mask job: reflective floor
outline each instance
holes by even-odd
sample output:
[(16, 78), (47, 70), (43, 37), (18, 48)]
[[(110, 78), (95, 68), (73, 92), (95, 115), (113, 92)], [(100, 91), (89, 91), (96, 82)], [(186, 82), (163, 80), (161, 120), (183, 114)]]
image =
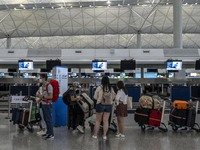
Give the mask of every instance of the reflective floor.
[[(35, 134), (38, 130), (38, 127), (35, 127), (35, 131), (32, 133), (28, 132), (27, 129), (20, 131), (18, 127), (9, 122), (9, 120), (5, 119), (5, 114), (0, 114), (0, 150), (200, 150), (200, 133), (196, 133), (195, 131), (183, 131), (173, 132), (169, 126), (169, 132), (165, 133), (156, 129), (152, 131), (151, 130), (147, 130), (143, 133), (138, 126), (134, 121), (134, 115), (130, 114), (126, 119), (126, 138), (122, 139), (116, 138), (112, 132), (109, 132), (108, 136), (108, 140), (104, 141), (103, 142), (101, 134), (97, 140), (91, 138), (91, 132), (89, 127), (86, 128), (86, 134), (80, 134), (78, 133), (74, 134), (65, 127), (54, 128), (55, 132), (55, 140), (47, 141), (40, 137)], [(165, 118), (166, 122), (168, 117), (166, 114)], [(199, 114), (197, 120), (200, 120), (200, 116)]]

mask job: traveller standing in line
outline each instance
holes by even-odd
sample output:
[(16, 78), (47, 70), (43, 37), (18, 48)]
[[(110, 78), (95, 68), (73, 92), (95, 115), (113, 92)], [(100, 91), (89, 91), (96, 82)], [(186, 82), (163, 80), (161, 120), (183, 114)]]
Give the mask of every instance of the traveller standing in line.
[(42, 80), (39, 80), (38, 84), (39, 88), (37, 92), (36, 93), (36, 98), (37, 106), (39, 107), (39, 111), (41, 118), (40, 124), (41, 128), (41, 129), (38, 133), (37, 131), (37, 135), (42, 135), (46, 133), (46, 124), (44, 120), (44, 117), (42, 109), (42, 102), (41, 104), (42, 99), (39, 98), (39, 95), (42, 95), (42, 91), (43, 93), (42, 88)]
[(123, 81), (118, 81), (116, 85), (118, 90), (117, 93), (117, 94), (115, 98), (117, 104), (116, 109), (116, 113), (118, 125), (118, 134), (117, 132), (116, 137), (120, 137), (124, 138), (125, 137), (124, 130), (125, 127), (124, 122), (124, 117), (127, 117), (128, 116), (127, 105), (128, 94), (127, 90), (124, 85)]
[(43, 90), (42, 94), (39, 94), (38, 97), (42, 99), (42, 109), (44, 117), (45, 123), (46, 121), (47, 128), (47, 132), (41, 136), (45, 137), (46, 140), (53, 139), (54, 139), (53, 123), (52, 112), (52, 104), (53, 92), (53, 88), (51, 84), (47, 82), (47, 74), (42, 74), (41, 73), (40, 78), (42, 81), (42, 92)]
[(112, 111), (112, 105), (114, 98), (115, 93), (111, 87), (109, 79), (107, 76), (104, 76), (101, 81), (101, 85), (98, 87), (97, 88), (94, 95), (94, 99), (98, 100), (97, 101), (96, 108), (96, 119), (94, 131), (94, 135), (92, 137), (95, 139), (97, 139), (97, 137), (101, 122), (103, 118), (103, 140), (106, 140), (107, 138), (107, 134), (109, 123), (109, 118), (110, 114)]
[(77, 96), (77, 88), (81, 87), (80, 86), (78, 82), (73, 82), (71, 87), (70, 88), (68, 92), (69, 92), (69, 103), (68, 107), (69, 111), (68, 111), (70, 115), (69, 117), (70, 123), (71, 125), (69, 126), (73, 128), (73, 133), (76, 133), (78, 131), (82, 133), (84, 133), (84, 114), (82, 110), (78, 104), (78, 103), (76, 102), (80, 100), (80, 96)]

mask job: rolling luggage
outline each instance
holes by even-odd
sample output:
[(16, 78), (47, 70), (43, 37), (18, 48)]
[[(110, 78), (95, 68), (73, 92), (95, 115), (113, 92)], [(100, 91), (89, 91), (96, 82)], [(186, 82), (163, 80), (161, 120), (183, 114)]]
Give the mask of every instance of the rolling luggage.
[(137, 107), (134, 118), (135, 120), (139, 125), (148, 124), (149, 115), (150, 111), (149, 109), (139, 107), (138, 109)]
[(181, 109), (179, 109), (173, 108), (170, 114), (170, 121), (177, 125), (184, 126), (186, 125), (187, 114), (187, 110)]
[(181, 100), (175, 100), (173, 103), (173, 107), (177, 109), (188, 109), (188, 102)]
[(155, 109), (151, 110), (149, 117), (149, 125), (159, 127), (161, 123), (162, 111), (160, 110)]
[(187, 125), (188, 127), (192, 127), (193, 128), (195, 124), (196, 114), (196, 110), (194, 109), (190, 109), (188, 110), (187, 121)]
[(94, 103), (92, 99), (91, 101), (91, 99), (86, 93), (82, 93), (81, 96), (85, 101), (88, 105), (89, 107), (89, 117), (93, 115)]
[(25, 109), (21, 109), (23, 110), (20, 110), (19, 125), (26, 126), (28, 125), (29, 117), (29, 110)]
[(19, 122), (20, 114), (20, 108), (12, 108), (12, 117), (10, 121), (13, 121), (13, 125), (16, 124), (20, 123)]
[(77, 102), (84, 114), (84, 119), (87, 119), (89, 116), (89, 107), (85, 99), (82, 99), (78, 101)]

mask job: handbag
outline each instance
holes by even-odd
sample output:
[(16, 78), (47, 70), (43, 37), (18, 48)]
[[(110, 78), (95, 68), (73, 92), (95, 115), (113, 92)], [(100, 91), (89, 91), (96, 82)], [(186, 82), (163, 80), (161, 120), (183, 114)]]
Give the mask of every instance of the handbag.
[(128, 97), (127, 100), (127, 109), (132, 109), (132, 97)]

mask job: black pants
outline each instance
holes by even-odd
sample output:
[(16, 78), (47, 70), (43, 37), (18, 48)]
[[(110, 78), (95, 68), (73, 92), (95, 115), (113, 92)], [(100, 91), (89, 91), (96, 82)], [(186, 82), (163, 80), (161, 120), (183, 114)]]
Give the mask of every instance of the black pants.
[(78, 125), (84, 126), (84, 114), (79, 105), (69, 105), (68, 110), (69, 115), (67, 116), (69, 116), (68, 121), (68, 128), (72, 127), (74, 131)]

